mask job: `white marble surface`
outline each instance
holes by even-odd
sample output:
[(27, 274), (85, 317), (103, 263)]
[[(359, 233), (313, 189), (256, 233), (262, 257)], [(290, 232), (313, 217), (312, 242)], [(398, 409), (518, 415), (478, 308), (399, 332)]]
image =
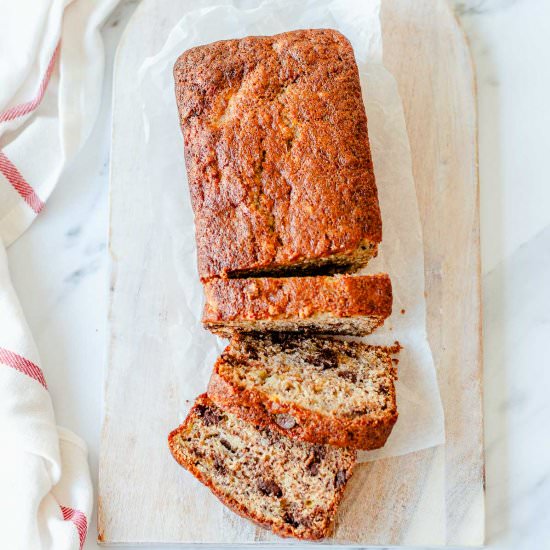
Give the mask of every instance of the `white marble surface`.
[[(454, 3), (470, 41), (477, 70), (479, 105), (482, 248), (484, 281), (485, 431), (487, 463), (487, 539), (489, 548), (524, 550), (550, 549), (550, 401), (547, 396), (550, 385), (549, 353), (542, 347), (550, 337), (550, 181), (546, 160), (550, 150), (550, 3), (546, 0), (471, 0)], [(107, 298), (108, 166), (109, 162), (111, 69), (117, 41), (137, 1), (124, 1), (108, 21), (104, 31), (108, 59), (102, 111), (91, 140), (65, 174), (38, 220), (9, 250), (10, 269), (24, 309), (38, 344), (59, 423), (72, 429), (88, 442), (93, 475), (96, 480), (106, 338)], [(85, 548), (95, 548), (95, 516)]]

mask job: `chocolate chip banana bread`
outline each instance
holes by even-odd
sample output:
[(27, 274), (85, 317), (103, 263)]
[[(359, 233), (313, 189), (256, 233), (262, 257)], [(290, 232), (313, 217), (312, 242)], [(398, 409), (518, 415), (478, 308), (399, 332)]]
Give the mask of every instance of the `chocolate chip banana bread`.
[(329, 534), (337, 508), (356, 460), (356, 451), (294, 441), (269, 430), (245, 423), (234, 415), (220, 409), (204, 394), (198, 397), (185, 422), (169, 435), (169, 448), (175, 459), (205, 485), (226, 505), (242, 516), (268, 528), (278, 535), (314, 540), (323, 538)]
[(221, 336), (229, 337), (236, 332), (254, 332), (277, 331), (308, 332), (331, 334), (363, 335), (373, 332), (392, 312), (392, 287), (388, 274), (363, 276), (331, 276), (275, 278), (213, 279), (205, 284), (205, 304), (202, 321), (205, 328)]
[(270, 428), (290, 437), (315, 443), (369, 450), (383, 447), (398, 417), (394, 385), (396, 374), (390, 354), (399, 350), (370, 346), (356, 342), (349, 342), (328, 338), (303, 338), (287, 333), (275, 333), (259, 337), (243, 336), (235, 337), (216, 363), (208, 388), (208, 395), (218, 406), (235, 414), (244, 420)]
[(222, 41), (190, 49), (180, 56), (174, 67), (176, 97), (184, 140), (185, 159), (195, 220), (199, 275), (203, 282), (215, 277), (283, 276), (301, 274), (354, 271), (376, 255), (382, 232), (379, 206), (358, 71), (350, 42), (338, 31), (323, 29), (294, 31), (276, 35)]

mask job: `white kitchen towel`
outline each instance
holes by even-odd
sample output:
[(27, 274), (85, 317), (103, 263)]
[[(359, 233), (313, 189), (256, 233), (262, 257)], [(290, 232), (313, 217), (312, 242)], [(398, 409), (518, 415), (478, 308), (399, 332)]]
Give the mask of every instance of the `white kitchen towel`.
[(118, 0), (0, 0), (0, 264), (0, 490), (0, 529), (2, 548), (31, 550), (40, 549), (71, 550), (83, 547), (92, 508), (92, 487), (84, 442), (70, 432), (57, 426), (45, 376), (36, 347), (11, 283), (4, 246), (8, 246), (21, 235), (44, 206), (66, 164), (82, 146), (90, 132), (99, 108), (104, 67), (104, 54), (99, 29)]

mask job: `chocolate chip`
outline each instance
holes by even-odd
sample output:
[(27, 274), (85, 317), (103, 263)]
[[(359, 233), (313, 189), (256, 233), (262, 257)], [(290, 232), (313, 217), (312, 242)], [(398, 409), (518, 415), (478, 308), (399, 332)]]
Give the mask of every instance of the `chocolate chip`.
[(257, 351), (255, 347), (249, 344), (245, 344), (243, 349), (244, 353), (248, 356), (248, 359), (253, 360), (258, 360), (259, 356)]
[(283, 495), (282, 490), (279, 485), (272, 480), (265, 480), (260, 478), (257, 483), (257, 487), (259, 491), (263, 494), (267, 496), (274, 496), (279, 498)]
[(222, 461), (219, 457), (215, 457), (213, 463), (213, 465), (215, 469), (218, 473), (222, 475), (226, 475), (227, 471), (225, 466)]
[(196, 408), (198, 415), (204, 419), (204, 424), (207, 426), (218, 424), (222, 419), (222, 415), (217, 413), (214, 409), (205, 405), (198, 405)]
[(234, 451), (229, 442), (226, 440), (222, 438), (221, 440), (220, 438), (220, 444), (228, 450), (232, 452)]
[(297, 336), (290, 333), (280, 332), (274, 332), (266, 336), (266, 339), (271, 341), (271, 345), (276, 345), (281, 347), (281, 351), (286, 352), (293, 350), (299, 346), (300, 340)]
[(313, 476), (314, 476), (318, 475), (319, 471), (319, 463), (317, 462), (311, 462), (307, 467), (308, 472)]
[(310, 453), (306, 462), (306, 468), (309, 473), (313, 476), (318, 475), (319, 469), (319, 465), (326, 455), (326, 448), (320, 445), (316, 445)]
[(343, 487), (346, 483), (347, 479), (346, 472), (345, 470), (339, 470), (336, 475), (334, 481), (334, 485), (336, 489)]
[(266, 334), (266, 338), (271, 340), (272, 343), (277, 345), (278, 344), (280, 345), (285, 343), (288, 342), (289, 338), (289, 334), (284, 332), (274, 332), (267, 335)]
[(325, 446), (320, 445), (316, 445), (313, 450), (314, 455), (317, 461), (319, 462), (323, 460), (326, 456), (327, 450)]
[(204, 452), (198, 448), (194, 448), (194, 454), (199, 458), (204, 458)]
[(231, 366), (237, 366), (238, 362), (238, 360), (232, 355), (228, 353), (222, 353), (221, 358), (222, 361)]
[(297, 424), (295, 419), (290, 415), (288, 414), (278, 414), (276, 415), (275, 416), (275, 423), (279, 426), (284, 429), (289, 429), (293, 428)]
[(353, 358), (357, 358), (357, 352), (354, 348), (346, 346), (347, 347), (342, 348), (341, 351), (342, 353), (348, 357)]
[(211, 409), (207, 409), (204, 414), (203, 416), (204, 420), (206, 426), (214, 425), (218, 424), (221, 420), (222, 416), (218, 414), (213, 410)]
[(283, 517), (283, 521), (291, 526), (295, 528), (299, 527), (300, 524), (290, 513), (286, 512)]
[(338, 359), (337, 354), (332, 350), (327, 348), (320, 350), (314, 354), (311, 354), (306, 357), (306, 361), (312, 365), (321, 368), (321, 370), (325, 370), (335, 368), (338, 366)]
[(355, 373), (351, 371), (342, 371), (338, 373), (339, 377), (347, 380), (353, 383), (357, 383), (357, 373)]

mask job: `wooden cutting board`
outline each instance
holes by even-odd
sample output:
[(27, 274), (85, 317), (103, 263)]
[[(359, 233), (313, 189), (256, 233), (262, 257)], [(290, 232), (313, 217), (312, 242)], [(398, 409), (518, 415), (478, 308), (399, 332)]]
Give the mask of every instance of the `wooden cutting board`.
[[(404, 456), (360, 465), (352, 479), (338, 517), (332, 544), (366, 545), (449, 546), (482, 545), (484, 537), (484, 466), (482, 438), (480, 268), (475, 82), (467, 42), (452, 12), (444, 0), (385, 0), (382, 11), (384, 63), (396, 78), (404, 106), (412, 153), (414, 174), (424, 234), (428, 331), (445, 408), (447, 444)], [(170, 236), (139, 204), (148, 204), (150, 189), (136, 184), (148, 153), (133, 137), (139, 129), (139, 109), (133, 88), (142, 59), (160, 50), (170, 28), (189, 7), (189, 2), (144, 1), (138, 8), (119, 46), (115, 70), (111, 181), (111, 235), (110, 338), (100, 465), (98, 539), (105, 544), (178, 543), (290, 544), (227, 511), (205, 488), (181, 471), (164, 449), (165, 441), (180, 408), (174, 388), (174, 365), (163, 359), (162, 339), (151, 338), (143, 347), (144, 319), (150, 334), (162, 334), (164, 320), (150, 302), (139, 297), (153, 293), (162, 300), (162, 258), (150, 243)], [(178, 182), (163, 182), (167, 192), (181, 193)]]

